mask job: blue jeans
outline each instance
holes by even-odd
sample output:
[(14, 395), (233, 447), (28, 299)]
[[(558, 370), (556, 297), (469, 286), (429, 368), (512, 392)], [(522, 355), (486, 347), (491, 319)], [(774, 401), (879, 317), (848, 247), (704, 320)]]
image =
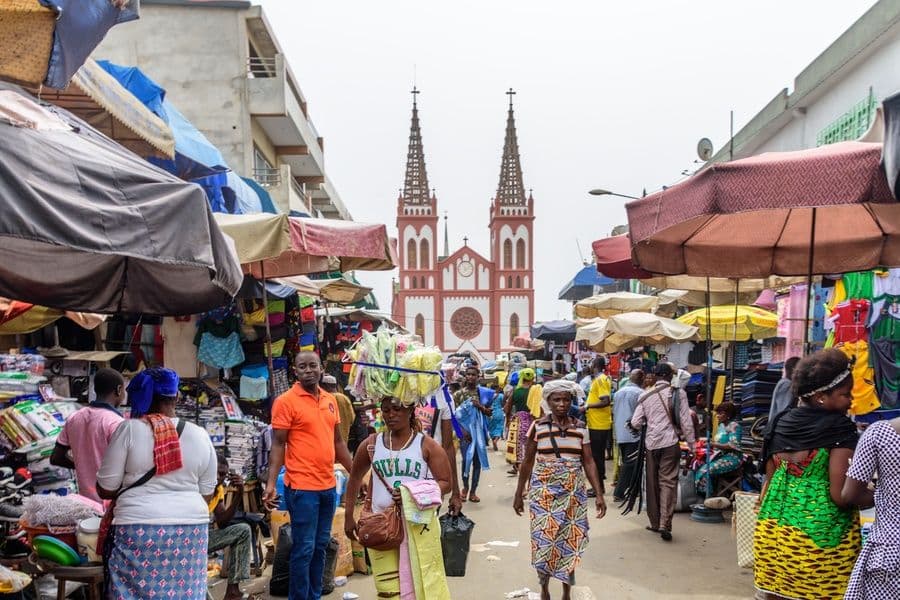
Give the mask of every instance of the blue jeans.
[(331, 539), (331, 528), (336, 506), (336, 493), (334, 488), (322, 491), (302, 491), (285, 487), (285, 497), (291, 523), (292, 545), (290, 559), (290, 571), (289, 600), (320, 600), (322, 593), (323, 577), (326, 549)]

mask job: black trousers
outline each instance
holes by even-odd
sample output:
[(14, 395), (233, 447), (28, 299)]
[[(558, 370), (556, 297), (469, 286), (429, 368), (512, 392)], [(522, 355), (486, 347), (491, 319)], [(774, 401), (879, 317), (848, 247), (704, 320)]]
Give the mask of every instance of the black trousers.
[(589, 435), (592, 455), (597, 466), (599, 478), (602, 483), (606, 478), (606, 465), (605, 467), (607, 445), (611, 437), (612, 429), (607, 429), (603, 430), (589, 429)]

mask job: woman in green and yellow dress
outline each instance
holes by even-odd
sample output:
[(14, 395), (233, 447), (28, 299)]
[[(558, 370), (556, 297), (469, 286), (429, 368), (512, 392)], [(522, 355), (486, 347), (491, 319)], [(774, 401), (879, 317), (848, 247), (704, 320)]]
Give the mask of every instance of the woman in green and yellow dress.
[(797, 406), (779, 416), (767, 434), (763, 454), (766, 464), (767, 484), (761, 495), (762, 500), (754, 538), (755, 586), (767, 599), (814, 600), (842, 599), (860, 547), (858, 510), (842, 502), (841, 493), (849, 463), (858, 438), (855, 425), (846, 415), (850, 405), (853, 380), (847, 357), (838, 350), (831, 349), (816, 353), (803, 359), (796, 367), (793, 382), (793, 392), (798, 401)]

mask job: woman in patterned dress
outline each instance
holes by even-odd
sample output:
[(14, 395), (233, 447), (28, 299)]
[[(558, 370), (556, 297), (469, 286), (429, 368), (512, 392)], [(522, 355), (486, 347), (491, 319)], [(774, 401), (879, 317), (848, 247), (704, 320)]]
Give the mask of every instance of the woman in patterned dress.
[(155, 368), (140, 372), (127, 387), (132, 417), (120, 424), (111, 438), (97, 476), (98, 495), (106, 499), (115, 499), (112, 523), (104, 552), (104, 561), (109, 571), (108, 583), (110, 600), (146, 600), (164, 598), (205, 598), (207, 593), (208, 503), (213, 497), (217, 480), (217, 460), (214, 448), (206, 430), (175, 417), (179, 378), (171, 369)]
[[(549, 381), (543, 388), (542, 394), (551, 412), (537, 421), (528, 430), (526, 451), (519, 473), (518, 486), (514, 497), (513, 508), (519, 516), (524, 512), (524, 496), (526, 484), (530, 478), (529, 508), (530, 512), (532, 563), (538, 574), (541, 590), (541, 600), (550, 600), (549, 584), (551, 578), (558, 579), (563, 583), (563, 600), (569, 600), (575, 572), (587, 542), (588, 513), (585, 477), (595, 489), (599, 489), (599, 477), (591, 450), (588, 432), (584, 424), (570, 416), (571, 405), (580, 388), (577, 383), (564, 380)], [(602, 518), (607, 510), (603, 496), (598, 494), (596, 501), (597, 518)]]
[(718, 422), (717, 432), (711, 446), (716, 451), (709, 462), (701, 465), (695, 473), (696, 488), (699, 493), (705, 495), (708, 488), (708, 479), (710, 475), (714, 478), (734, 471), (740, 468), (742, 459), (741, 444), (742, 431), (740, 423), (736, 420), (737, 409), (731, 401), (723, 401), (715, 408)]
[(828, 349), (804, 358), (796, 367), (793, 382), (793, 394), (799, 400), (796, 407), (778, 416), (766, 436), (762, 455), (766, 463), (767, 484), (761, 495), (762, 500), (754, 536), (755, 586), (767, 599), (812, 600), (839, 600), (843, 597), (860, 548), (858, 511), (842, 497), (847, 467), (858, 439), (855, 425), (846, 415), (851, 403), (853, 380), (848, 359), (840, 350)]
[[(842, 495), (845, 502), (865, 506), (876, 505), (876, 518), (850, 579), (844, 600), (891, 600), (900, 598), (900, 418), (871, 424), (860, 439), (844, 484)], [(878, 477), (874, 492), (868, 485), (877, 471)]]

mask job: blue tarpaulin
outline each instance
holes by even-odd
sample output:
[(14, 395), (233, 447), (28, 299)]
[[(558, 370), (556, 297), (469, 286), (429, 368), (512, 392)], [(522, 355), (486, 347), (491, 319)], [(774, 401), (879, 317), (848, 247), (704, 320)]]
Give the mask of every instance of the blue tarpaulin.
[(57, 12), (57, 19), (54, 31), (53, 45), (44, 84), (52, 88), (59, 89), (65, 88), (74, 75), (113, 26), (139, 18), (139, 0), (131, 0), (121, 9), (117, 8), (108, 0), (40, 0), (41, 4)]
[(166, 122), (172, 130), (175, 140), (175, 150), (176, 154), (175, 159), (147, 158), (153, 163), (185, 180), (192, 180), (227, 171), (228, 167), (220, 151), (169, 102), (165, 98), (165, 90), (157, 84), (138, 68), (117, 65), (101, 59), (98, 64), (156, 114)]
[(577, 301), (589, 297), (595, 293), (595, 287), (601, 287), (615, 285), (617, 280), (609, 278), (599, 273), (595, 265), (589, 265), (582, 268), (561, 290), (558, 297), (560, 300)]
[(275, 205), (267, 191), (257, 182), (251, 178), (242, 177), (243, 181), (256, 192), (260, 202), (262, 212), (277, 214), (280, 212)]

